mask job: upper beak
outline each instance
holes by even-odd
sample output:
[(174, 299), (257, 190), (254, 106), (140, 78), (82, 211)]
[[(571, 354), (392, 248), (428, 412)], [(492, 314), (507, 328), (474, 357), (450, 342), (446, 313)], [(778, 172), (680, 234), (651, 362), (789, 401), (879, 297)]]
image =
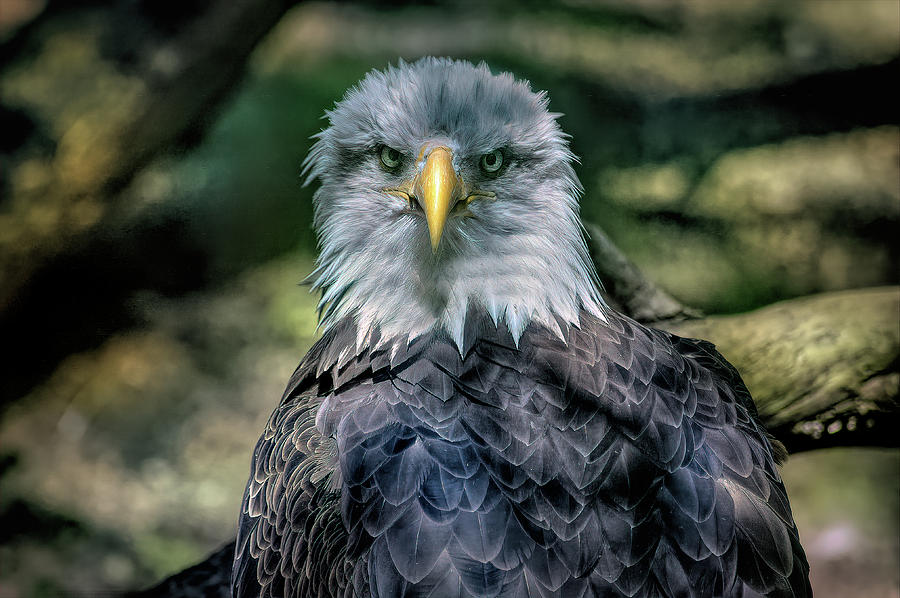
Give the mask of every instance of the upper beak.
[(425, 163), (415, 180), (413, 188), (415, 197), (424, 211), (428, 226), (433, 253), (437, 251), (449, 213), (462, 196), (463, 182), (455, 172), (452, 162), (453, 156), (450, 149), (442, 146), (438, 146), (431, 149), (426, 158)]

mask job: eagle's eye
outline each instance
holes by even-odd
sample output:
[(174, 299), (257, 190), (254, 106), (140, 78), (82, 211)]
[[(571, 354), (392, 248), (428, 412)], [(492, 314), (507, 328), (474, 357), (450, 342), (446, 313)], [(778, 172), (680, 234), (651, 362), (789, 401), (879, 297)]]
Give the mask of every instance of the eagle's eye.
[(483, 170), (488, 173), (496, 173), (501, 167), (503, 163), (503, 155), (499, 148), (481, 156), (480, 165)]
[(401, 159), (401, 155), (399, 151), (388, 146), (382, 146), (380, 153), (380, 157), (383, 165), (389, 169), (393, 169), (400, 165)]

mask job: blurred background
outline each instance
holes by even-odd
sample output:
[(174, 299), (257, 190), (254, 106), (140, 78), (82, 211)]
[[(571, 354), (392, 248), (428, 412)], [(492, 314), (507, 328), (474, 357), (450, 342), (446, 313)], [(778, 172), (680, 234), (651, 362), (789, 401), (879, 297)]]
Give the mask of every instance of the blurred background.
[[(429, 54), (487, 61), (546, 90), (582, 162), (583, 216), (602, 227), (647, 275), (687, 304), (710, 313), (739, 313), (798, 295), (898, 283), (900, 188), (897, 75), (900, 50), (900, 4), (897, 0), (749, 1), (570, 0), (563, 3), (447, 1), (419, 5), (362, 3), (202, 2), (0, 0), (0, 339), (5, 348), (0, 377), (0, 597), (54, 596), (141, 587), (198, 560), (232, 536), (253, 446), (291, 373), (315, 336), (315, 298), (301, 284), (315, 257), (310, 188), (301, 187), (300, 164), (325, 111), (368, 70)], [(897, 449), (828, 449), (792, 455), (783, 472), (810, 561), (816, 596), (900, 597), (900, 456)]]

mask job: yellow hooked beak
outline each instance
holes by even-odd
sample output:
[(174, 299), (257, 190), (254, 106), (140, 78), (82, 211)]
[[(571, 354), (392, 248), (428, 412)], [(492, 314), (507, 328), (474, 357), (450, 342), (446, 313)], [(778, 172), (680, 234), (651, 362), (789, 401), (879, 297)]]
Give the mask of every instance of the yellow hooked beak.
[(437, 251), (449, 213), (462, 196), (463, 182), (455, 172), (452, 162), (453, 156), (451, 150), (442, 146), (432, 148), (426, 157), (425, 163), (414, 182), (413, 191), (425, 214), (433, 252)]

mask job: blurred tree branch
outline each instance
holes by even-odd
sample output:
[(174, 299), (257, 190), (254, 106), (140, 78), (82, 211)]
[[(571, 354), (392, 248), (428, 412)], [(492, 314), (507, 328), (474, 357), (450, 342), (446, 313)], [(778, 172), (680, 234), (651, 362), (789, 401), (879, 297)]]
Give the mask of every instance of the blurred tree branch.
[(118, 232), (109, 224), (133, 206), (127, 185), (156, 157), (198, 141), (217, 115), (217, 109), (242, 77), (251, 52), (292, 3), (286, 0), (225, 0), (179, 3), (116, 0), (104, 3), (49, 3), (44, 11), (0, 46), (0, 335), (18, 349), (8, 365), (13, 372), (0, 388), (0, 410), (46, 376), (66, 355), (99, 343), (105, 333), (130, 323), (124, 306), (131, 291), (150, 287), (166, 294), (196, 288), (204, 279), (206, 262), (178, 221)]
[(588, 236), (589, 251), (604, 287), (604, 296), (609, 304), (639, 321), (657, 323), (670, 320), (674, 321), (700, 317), (700, 312), (683, 305), (652, 281), (645, 277), (636, 265), (627, 258), (598, 225), (587, 222), (583, 223)]
[(699, 313), (684, 306), (650, 281), (617, 249), (598, 226), (588, 223), (589, 248), (612, 303), (630, 316), (683, 336), (701, 338), (714, 342), (725, 357), (738, 369), (755, 398), (761, 417), (771, 432), (792, 452), (839, 446), (898, 447), (896, 432), (900, 419), (898, 392), (900, 385), (900, 326), (900, 288), (890, 287), (829, 293), (781, 302), (745, 314), (699, 318)]
[(121, 190), (152, 157), (201, 132), (212, 120), (213, 111), (243, 74), (247, 59), (259, 40), (275, 25), (291, 3), (285, 0), (218, 0), (202, 3), (115, 2), (112, 6), (85, 6), (72, 9), (50, 8), (0, 48), (0, 92), (3, 98), (0, 113), (3, 132), (0, 190), (6, 196), (0, 218), (0, 314), (22, 298), (23, 289), (47, 262), (71, 249), (91, 233), (117, 203)]

